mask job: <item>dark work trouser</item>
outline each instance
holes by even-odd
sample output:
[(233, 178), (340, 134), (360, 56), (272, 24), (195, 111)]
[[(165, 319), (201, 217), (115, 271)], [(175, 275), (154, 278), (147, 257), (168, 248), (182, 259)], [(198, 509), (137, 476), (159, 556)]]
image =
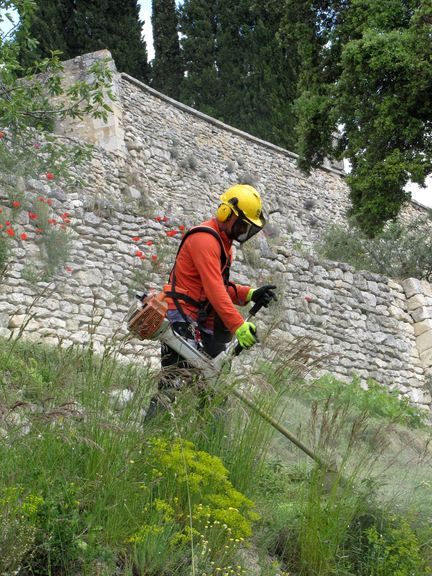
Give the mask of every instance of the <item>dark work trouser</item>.
[[(175, 401), (176, 393), (183, 388), (191, 385), (199, 379), (199, 371), (182, 358), (175, 350), (164, 344), (161, 345), (161, 358), (162, 374), (158, 384), (158, 392), (152, 398), (144, 420), (148, 420), (157, 414), (169, 409), (169, 405)], [(201, 332), (203, 347), (205, 352), (213, 358), (225, 349), (227, 342), (218, 340), (217, 336), (203, 332)], [(190, 325), (182, 322), (173, 322), (172, 327), (175, 332), (190, 340), (194, 340)], [(203, 389), (200, 394), (200, 406), (203, 407), (205, 403), (206, 395)]]

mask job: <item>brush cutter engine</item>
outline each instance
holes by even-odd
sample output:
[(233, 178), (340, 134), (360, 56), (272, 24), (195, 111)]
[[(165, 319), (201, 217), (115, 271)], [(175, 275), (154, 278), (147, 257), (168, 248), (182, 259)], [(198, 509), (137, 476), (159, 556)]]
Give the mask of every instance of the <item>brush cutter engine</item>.
[(171, 348), (192, 366), (200, 370), (206, 378), (217, 378), (223, 364), (228, 361), (229, 351), (223, 351), (216, 358), (212, 358), (203, 351), (197, 350), (195, 342), (184, 337), (175, 332), (166, 316), (168, 308), (164, 292), (154, 294), (137, 296), (138, 301), (129, 314), (127, 321), (129, 331), (140, 340), (158, 340)]

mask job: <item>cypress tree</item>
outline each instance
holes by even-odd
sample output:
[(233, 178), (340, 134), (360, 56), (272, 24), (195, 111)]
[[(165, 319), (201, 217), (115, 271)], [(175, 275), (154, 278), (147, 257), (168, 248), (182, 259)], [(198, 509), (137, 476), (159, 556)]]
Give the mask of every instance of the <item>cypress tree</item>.
[(21, 64), (28, 66), (37, 61), (49, 57), (52, 51), (58, 50), (62, 52), (62, 59), (65, 60), (72, 57), (68, 46), (65, 39), (65, 29), (70, 21), (74, 11), (75, 5), (75, 0), (59, 0), (56, 3), (51, 0), (38, 0), (36, 8), (31, 17), (31, 24), (26, 34), (37, 40), (38, 45), (30, 50), (25, 46), (25, 38), (20, 37), (25, 33), (20, 30), (17, 36), (17, 40), (21, 43), (22, 47), (20, 56)]
[(146, 45), (142, 35), (142, 23), (139, 19), (139, 6), (137, 0), (36, 0), (37, 10), (30, 29), (30, 33), (39, 43), (38, 51), (43, 55), (47, 54), (50, 50), (57, 49), (62, 51), (64, 59), (70, 58), (105, 48), (110, 50), (119, 71), (126, 72), (141, 80), (148, 81), (148, 69)]
[(223, 121), (276, 144), (293, 149), (295, 141), (293, 104), (296, 94), (297, 73), (288, 49), (279, 42), (278, 34), (284, 6), (274, 0), (257, 1), (253, 0), (220, 0), (214, 3), (203, 0), (186, 0), (182, 12), (182, 44), (187, 74), (183, 82), (182, 97), (183, 101)]
[(217, 3), (212, 0), (186, 0), (180, 10), (180, 30), (182, 34), (181, 43), (183, 60), (185, 69), (185, 75), (181, 85), (180, 96), (183, 102), (201, 111), (217, 118), (219, 117), (219, 112), (217, 107), (221, 97), (221, 90), (217, 67), (217, 54), (216, 37), (218, 21)]
[(156, 89), (176, 99), (179, 99), (180, 93), (180, 86), (183, 76), (183, 72), (180, 54), (180, 49), (178, 33), (178, 20), (175, 3), (175, 0), (153, 0), (152, 5), (152, 18), (153, 38), (155, 53), (155, 57), (152, 64), (152, 86)]

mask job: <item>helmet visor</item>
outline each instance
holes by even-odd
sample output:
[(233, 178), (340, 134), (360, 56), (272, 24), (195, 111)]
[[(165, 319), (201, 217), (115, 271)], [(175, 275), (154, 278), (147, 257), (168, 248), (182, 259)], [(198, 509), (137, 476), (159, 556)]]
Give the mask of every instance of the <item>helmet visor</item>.
[(264, 226), (266, 221), (262, 213), (260, 219), (260, 226), (259, 226), (247, 218), (243, 212), (239, 210), (239, 215), (236, 220), (232, 228), (231, 234), (232, 238), (240, 243), (244, 243), (258, 233)]

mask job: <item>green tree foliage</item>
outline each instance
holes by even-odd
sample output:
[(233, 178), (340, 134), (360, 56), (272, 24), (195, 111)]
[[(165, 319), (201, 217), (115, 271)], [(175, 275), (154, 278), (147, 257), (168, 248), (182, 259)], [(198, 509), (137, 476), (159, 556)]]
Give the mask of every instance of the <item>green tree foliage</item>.
[(155, 56), (152, 66), (152, 85), (158, 90), (176, 99), (179, 99), (180, 93), (180, 87), (183, 76), (183, 71), (180, 53), (180, 49), (178, 33), (178, 20), (175, 3), (175, 0), (153, 0), (152, 5), (152, 21)]
[(181, 11), (182, 47), (186, 70), (186, 76), (183, 82), (181, 96), (183, 101), (234, 126), (283, 146), (292, 147), (294, 143), (293, 136), (294, 117), (292, 107), (295, 96), (295, 72), (288, 50), (281, 45), (278, 34), (279, 25), (282, 14), (281, 5), (273, 0), (258, 2), (251, 0), (222, 0), (217, 3), (200, 0), (186, 0)]
[(139, 6), (137, 0), (37, 0), (37, 9), (32, 17), (30, 33), (39, 43), (36, 52), (27, 53), (25, 62), (34, 61), (35, 58), (48, 57), (53, 49), (63, 52), (62, 58), (66, 59), (101, 49), (110, 49), (118, 69), (144, 81), (148, 81), (148, 69), (146, 43), (142, 36), (142, 23), (139, 19)]
[[(349, 157), (353, 169), (348, 179), (351, 190), (352, 214), (369, 237), (381, 231), (385, 222), (396, 217), (401, 207), (410, 197), (403, 189), (409, 179), (423, 185), (425, 178), (432, 170), (432, 148), (431, 131), (432, 109), (432, 45), (430, 38), (432, 7), (430, 3), (419, 0), (385, 0), (378, 3), (372, 0), (354, 0), (303, 1), (304, 12), (294, 30), (286, 20), (282, 29), (293, 32), (300, 48), (304, 71), (299, 83), (299, 96), (297, 100), (298, 122), (298, 146), (302, 167), (308, 169), (321, 163), (324, 156)], [(340, 125), (344, 134), (335, 147), (333, 136)], [(285, 6), (290, 7), (294, 4), (289, 0)]]
[(199, 110), (210, 115), (218, 117), (217, 104), (221, 97), (220, 85), (217, 68), (216, 45), (216, 37), (218, 22), (216, 4), (213, 0), (186, 0), (181, 8), (180, 28), (182, 35), (181, 43), (186, 76), (181, 87), (181, 100)]

